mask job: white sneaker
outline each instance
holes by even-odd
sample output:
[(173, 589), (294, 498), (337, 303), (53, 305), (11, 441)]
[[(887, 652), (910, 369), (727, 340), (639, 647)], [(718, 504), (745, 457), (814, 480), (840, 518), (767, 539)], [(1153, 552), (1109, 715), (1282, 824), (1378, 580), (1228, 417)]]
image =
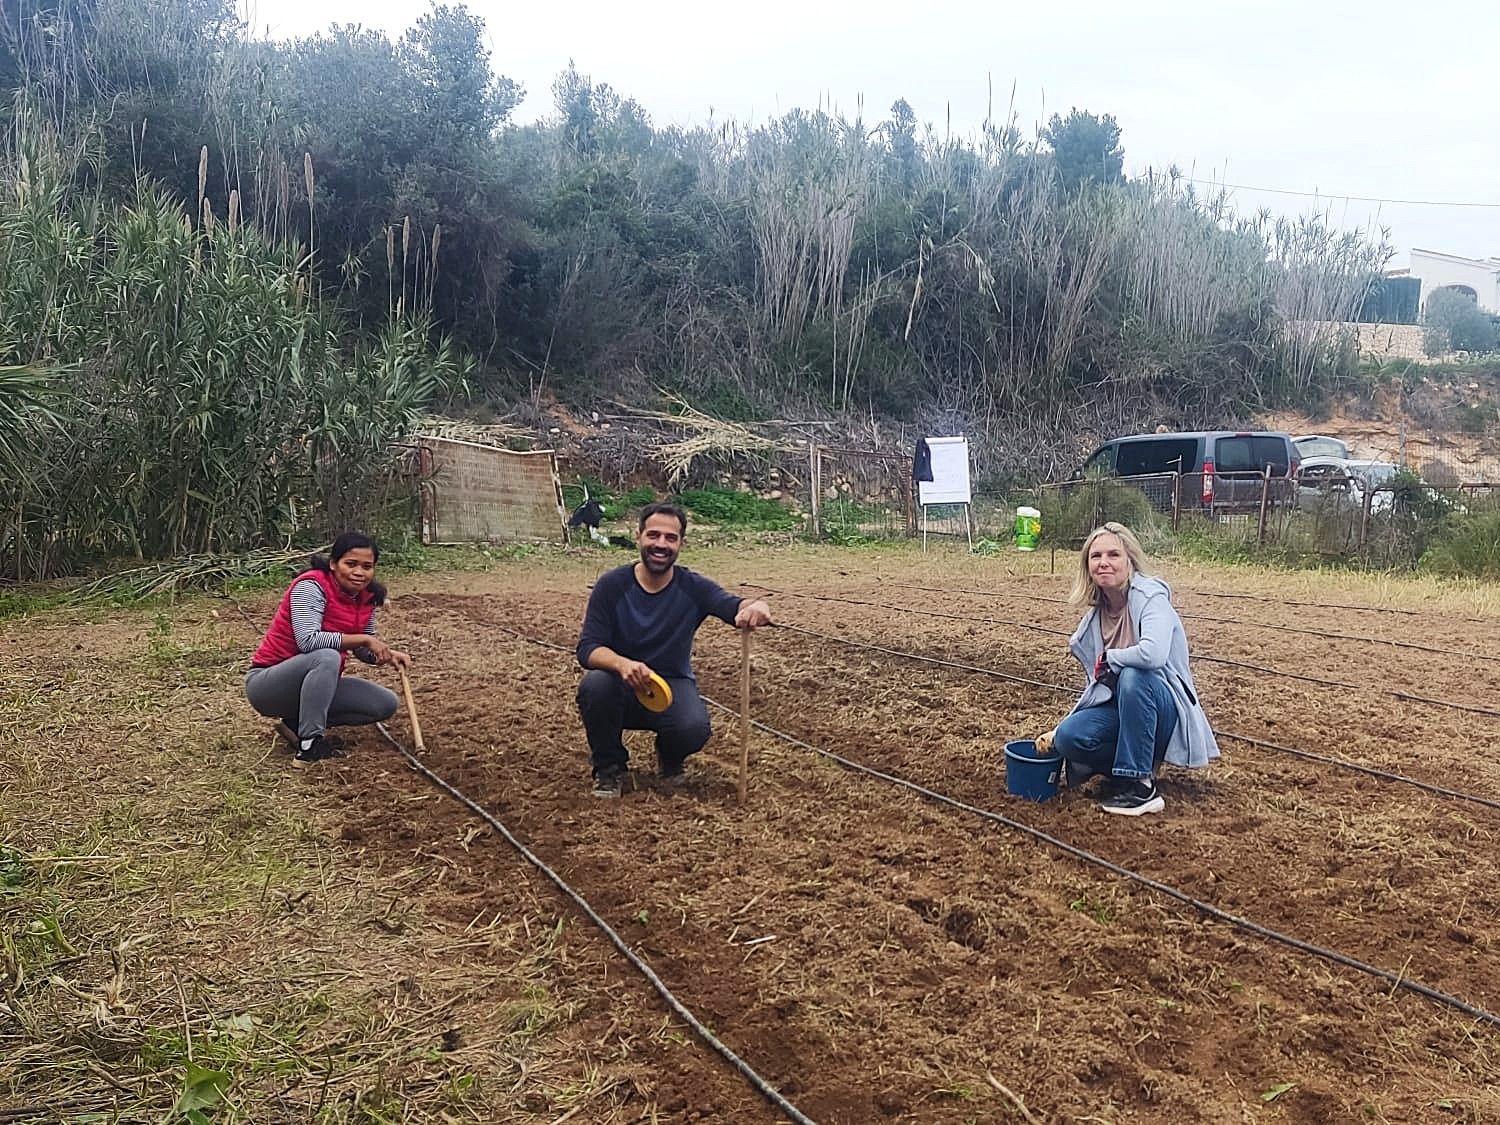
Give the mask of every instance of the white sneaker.
[(1099, 807), (1107, 813), (1129, 816), (1139, 816), (1163, 812), (1165, 803), (1160, 791), (1153, 779), (1147, 778), (1125, 784), (1116, 794), (1101, 802)]

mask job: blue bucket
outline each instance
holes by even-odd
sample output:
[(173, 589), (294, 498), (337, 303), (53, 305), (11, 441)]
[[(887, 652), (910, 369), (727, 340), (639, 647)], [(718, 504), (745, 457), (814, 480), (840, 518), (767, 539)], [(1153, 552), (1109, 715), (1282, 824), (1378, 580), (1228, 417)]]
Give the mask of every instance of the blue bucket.
[(1056, 796), (1063, 760), (1060, 754), (1038, 756), (1035, 740), (1016, 740), (1005, 743), (1006, 786), (1008, 794), (1039, 802)]

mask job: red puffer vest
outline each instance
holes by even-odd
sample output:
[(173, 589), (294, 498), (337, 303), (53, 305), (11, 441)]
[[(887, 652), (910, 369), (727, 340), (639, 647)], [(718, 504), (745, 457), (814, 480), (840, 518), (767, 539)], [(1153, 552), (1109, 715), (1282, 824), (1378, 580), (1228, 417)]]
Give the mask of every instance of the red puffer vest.
[[(290, 604), (292, 588), (305, 579), (316, 581), (324, 590), (327, 601), (321, 629), (332, 632), (359, 634), (365, 632), (373, 615), (373, 605), (367, 592), (357, 599), (342, 589), (331, 574), (313, 568), (297, 577), (283, 595), (272, 622), (261, 644), (252, 657), (252, 666), (269, 667), (299, 654), (291, 621)], [(347, 652), (341, 654), (341, 669), (347, 661)]]

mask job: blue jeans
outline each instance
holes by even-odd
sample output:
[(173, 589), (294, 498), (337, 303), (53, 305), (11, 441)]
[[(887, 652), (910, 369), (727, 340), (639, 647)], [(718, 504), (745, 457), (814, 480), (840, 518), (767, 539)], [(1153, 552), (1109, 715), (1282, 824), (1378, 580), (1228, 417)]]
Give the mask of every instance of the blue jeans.
[(1162, 761), (1178, 720), (1176, 705), (1162, 670), (1130, 668), (1121, 669), (1111, 701), (1072, 712), (1056, 729), (1053, 746), (1067, 759), (1096, 774), (1108, 772), (1117, 777), (1136, 779), (1151, 778), (1155, 765)]

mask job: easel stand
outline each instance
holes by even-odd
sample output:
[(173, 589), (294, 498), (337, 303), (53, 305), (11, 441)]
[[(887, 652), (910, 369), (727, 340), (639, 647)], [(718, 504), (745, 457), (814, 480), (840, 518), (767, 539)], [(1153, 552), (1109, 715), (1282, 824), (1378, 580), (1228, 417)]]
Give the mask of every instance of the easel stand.
[(927, 548), (929, 507), (961, 505), (967, 538), (971, 551), (973, 547), (973, 531), (971, 513), (971, 491), (967, 441), (962, 435), (924, 438), (932, 475), (916, 483), (917, 500), (922, 510), (921, 522), (924, 554)]
[[(962, 503), (964, 523), (969, 547), (972, 552), (974, 542), (971, 512), (971, 507), (969, 503)], [(922, 509), (922, 537), (924, 554), (927, 549), (928, 525), (928, 508), (934, 505), (923, 504)]]

